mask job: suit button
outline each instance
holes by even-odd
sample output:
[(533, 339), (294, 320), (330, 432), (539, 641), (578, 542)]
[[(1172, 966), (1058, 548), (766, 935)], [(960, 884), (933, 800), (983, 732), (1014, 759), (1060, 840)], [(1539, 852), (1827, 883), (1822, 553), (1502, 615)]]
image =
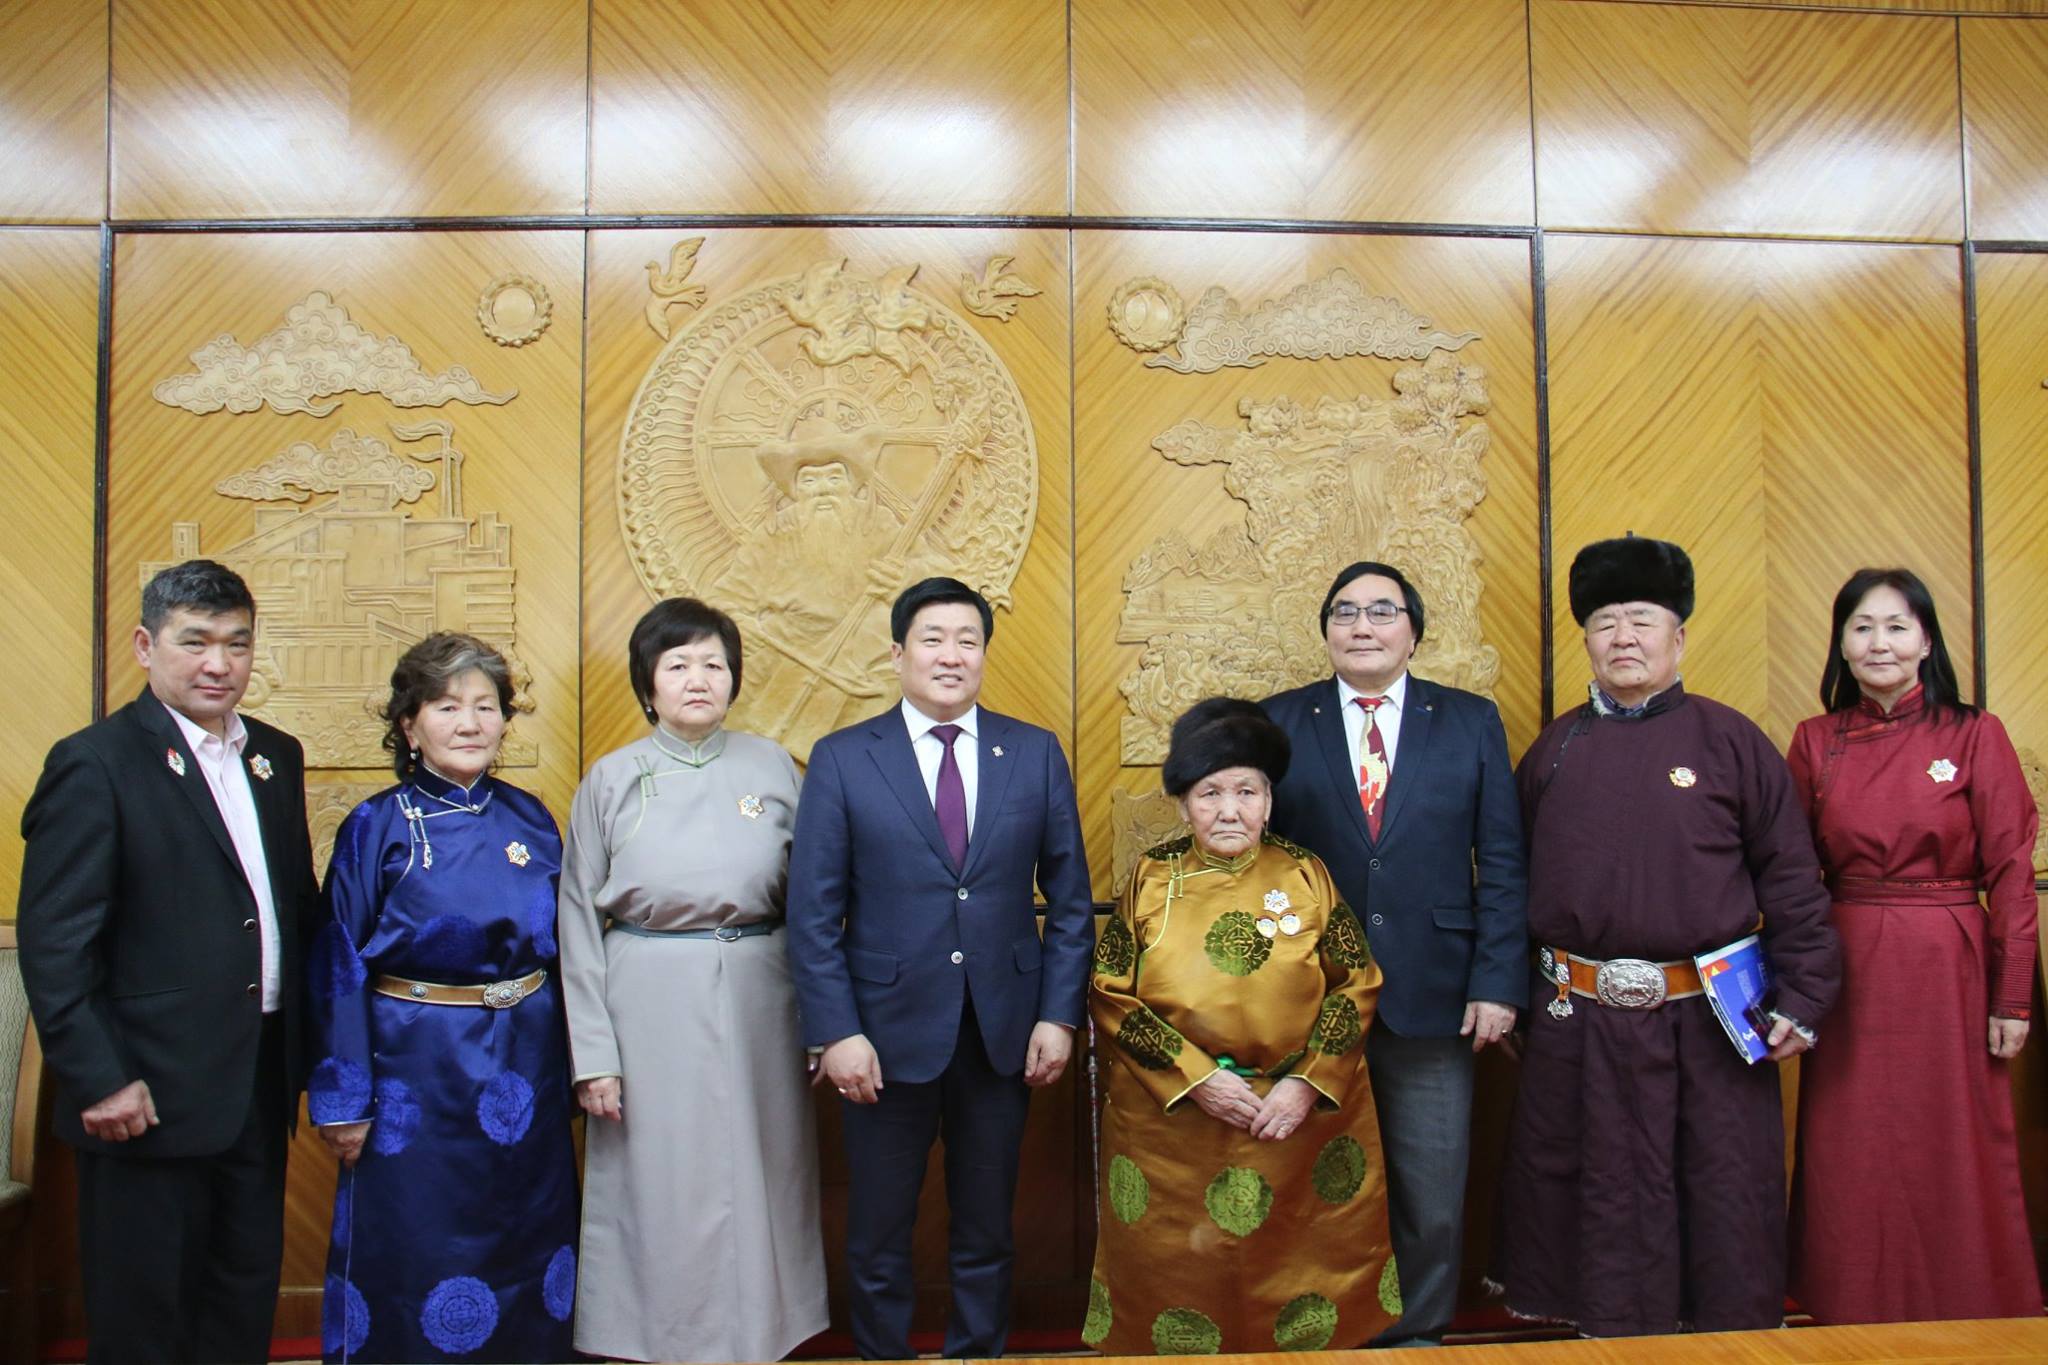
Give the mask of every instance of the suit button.
[(256, 931), (258, 926), (258, 921), (252, 918), (244, 921), (242, 928), (244, 932), (252, 933)]
[(1369, 861), (1369, 868), (1372, 870), (1379, 870), (1381, 866), (1381, 860), (1374, 858)]
[(957, 899), (961, 901), (965, 901), (969, 899), (970, 894), (968, 889), (964, 887), (959, 887), (956, 892)]
[(953, 964), (958, 965), (964, 962), (964, 955), (960, 950), (955, 950), (950, 955), (950, 960)]
[(1383, 924), (1383, 916), (1378, 913), (1372, 913), (1369, 918), (1369, 922), (1373, 925), (1377, 926)]
[(257, 998), (260, 993), (258, 984), (252, 983), (245, 987), (245, 994), (250, 998)]

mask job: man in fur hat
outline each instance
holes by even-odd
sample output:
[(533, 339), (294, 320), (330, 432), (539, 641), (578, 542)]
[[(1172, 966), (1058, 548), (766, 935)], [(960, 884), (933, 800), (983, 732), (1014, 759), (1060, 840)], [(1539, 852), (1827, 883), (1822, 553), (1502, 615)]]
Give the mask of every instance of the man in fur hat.
[(1785, 1196), (1780, 1084), (1775, 1064), (1746, 1065), (1702, 995), (1693, 958), (1757, 932), (1775, 980), (1768, 1039), (1772, 1063), (1806, 1049), (1840, 987), (1840, 954), (1810, 837), (1783, 759), (1756, 725), (1730, 708), (1685, 691), (1678, 672), (1694, 597), (1692, 562), (1678, 545), (1633, 536), (1586, 545), (1571, 565), (1570, 598), (1595, 674), (1587, 702), (1549, 724), (1517, 768), (1530, 853), (1528, 920), (1541, 971), (1501, 1189), (1503, 1233), (1498, 1265), (1511, 1312), (1569, 1322), (1591, 1336), (1769, 1328), (1780, 1324), (1785, 1286)]

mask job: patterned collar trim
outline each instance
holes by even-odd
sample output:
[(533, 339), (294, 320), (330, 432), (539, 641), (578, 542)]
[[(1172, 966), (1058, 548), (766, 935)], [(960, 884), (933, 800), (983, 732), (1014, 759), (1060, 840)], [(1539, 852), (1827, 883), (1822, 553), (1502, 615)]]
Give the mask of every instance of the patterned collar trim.
[(1682, 693), (1682, 677), (1668, 688), (1655, 694), (1636, 706), (1624, 706), (1593, 681), (1588, 684), (1589, 703), (1597, 715), (1618, 719), (1636, 719), (1668, 709)]
[(1193, 849), (1204, 868), (1236, 874), (1241, 873), (1250, 867), (1257, 857), (1259, 850), (1256, 846), (1233, 858), (1222, 858), (1210, 853), (1196, 844)]

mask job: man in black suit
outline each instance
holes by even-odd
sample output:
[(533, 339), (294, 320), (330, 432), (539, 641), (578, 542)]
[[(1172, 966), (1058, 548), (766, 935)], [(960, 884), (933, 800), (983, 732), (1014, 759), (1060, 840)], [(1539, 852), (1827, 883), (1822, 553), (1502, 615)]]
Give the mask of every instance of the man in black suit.
[(24, 857), (19, 908), (20, 964), (48, 1064), (57, 1081), (54, 1132), (77, 1150), (81, 1256), (92, 1361), (265, 1361), (280, 1275), (286, 1146), (303, 1077), (299, 1045), (301, 944), (318, 902), (305, 813), (302, 746), (287, 734), (234, 713), (250, 679), (255, 605), (241, 577), (208, 560), (163, 569), (145, 588), (133, 646), (149, 684), (131, 704), (55, 745), (23, 816)]
[(1268, 699), (1265, 710), (1289, 735), (1297, 759), (1274, 792), (1271, 828), (1319, 854), (1363, 923), (1386, 980), (1366, 1050), (1388, 1169), (1391, 1232), (1403, 1302), (1402, 1319), (1377, 1340), (1378, 1345), (1437, 1344), (1456, 1313), (1475, 1053), (1507, 1037), (1527, 997), (1526, 868), (1514, 778), (1498, 708), (1481, 696), (1409, 676), (1408, 667), (1426, 626), (1423, 599), (1398, 568), (1363, 561), (1341, 571), (1326, 596), (1320, 617), (1336, 676)]

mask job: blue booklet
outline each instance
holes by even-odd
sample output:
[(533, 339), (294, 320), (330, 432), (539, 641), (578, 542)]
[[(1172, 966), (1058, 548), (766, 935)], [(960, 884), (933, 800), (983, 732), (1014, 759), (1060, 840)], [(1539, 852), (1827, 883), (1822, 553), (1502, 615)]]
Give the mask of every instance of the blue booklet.
[(1771, 1025), (1765, 1002), (1772, 982), (1769, 967), (1758, 935), (1752, 935), (1694, 958), (1707, 1000), (1745, 1063), (1753, 1065), (1768, 1054), (1767, 1038)]

